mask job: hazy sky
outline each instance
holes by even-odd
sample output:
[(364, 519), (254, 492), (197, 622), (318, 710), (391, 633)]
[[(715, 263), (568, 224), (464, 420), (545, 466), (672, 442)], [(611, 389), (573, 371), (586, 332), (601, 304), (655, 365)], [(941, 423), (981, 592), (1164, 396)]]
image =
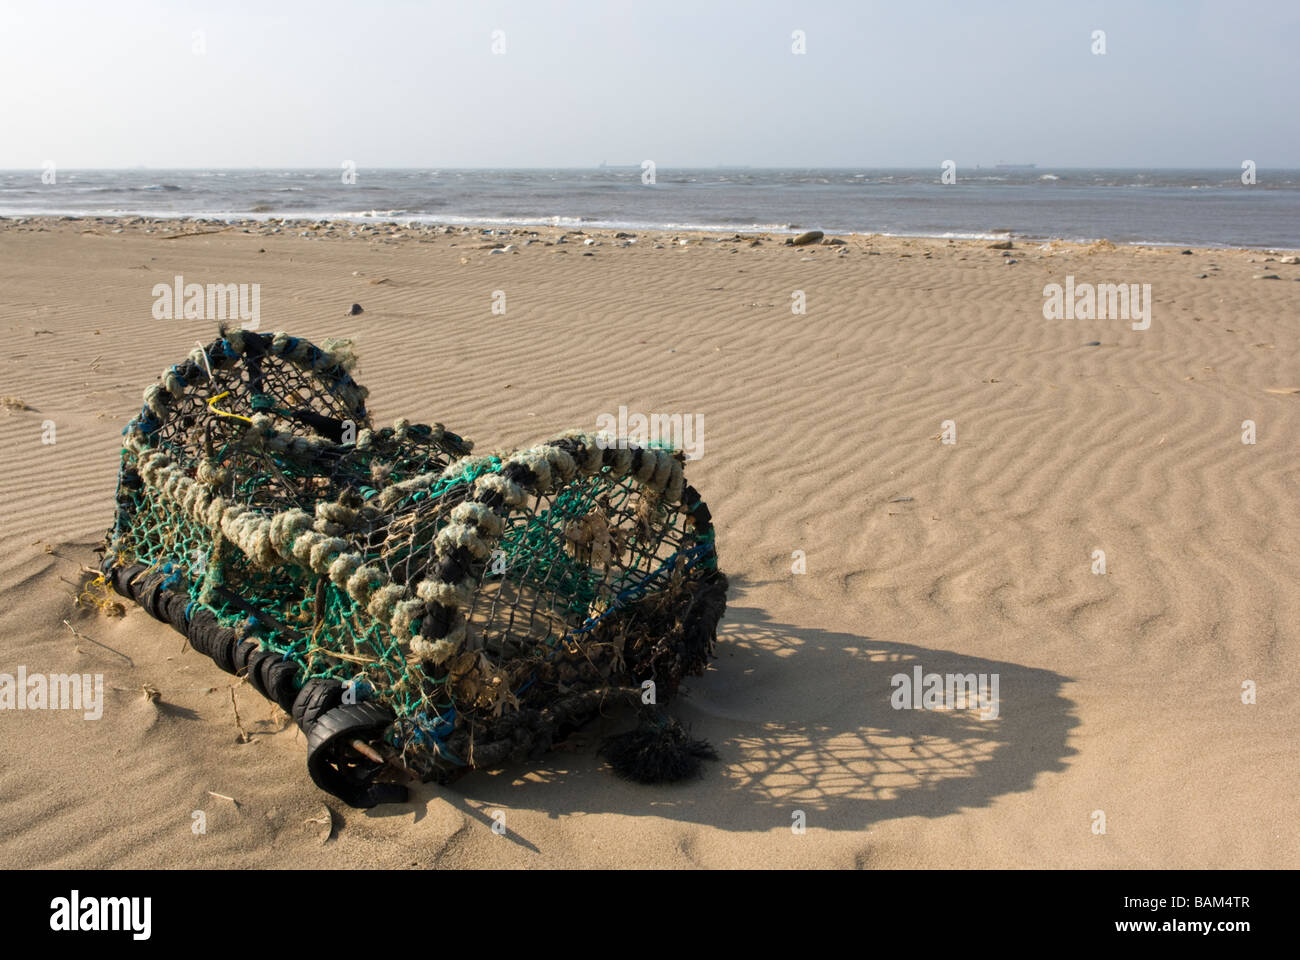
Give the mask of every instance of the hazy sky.
[[(578, 166), (652, 159), (662, 166), (711, 165), (876, 166), (1029, 162), (1057, 166), (1204, 166), (1237, 169), (1244, 158), (1266, 167), (1300, 167), (1300, 4), (1294, 0), (1229, 2), (933, 0), (790, 2), (476, 0), (472, 2), (245, 2), (53, 2), (2, 0), (0, 15), (0, 168), (79, 167), (333, 167), (352, 159), (359, 167)], [(1105, 30), (1106, 54), (1093, 54), (1093, 30)], [(806, 54), (791, 53), (795, 29), (806, 33)], [(493, 54), (493, 31), (504, 32), (505, 53)], [(194, 53), (197, 30), (207, 51)]]

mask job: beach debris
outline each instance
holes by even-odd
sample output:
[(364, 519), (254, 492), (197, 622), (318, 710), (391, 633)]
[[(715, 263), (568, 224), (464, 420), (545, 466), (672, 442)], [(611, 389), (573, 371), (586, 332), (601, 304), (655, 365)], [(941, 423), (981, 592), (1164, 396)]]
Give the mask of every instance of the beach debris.
[(238, 712), (237, 701), (235, 693), (236, 684), (230, 686), (228, 690), (230, 697), (235, 724), (238, 732), (237, 742), (244, 744), (251, 742), (251, 737), (244, 729)]
[(1083, 344), (1085, 346), (1100, 346), (1102, 342), (1098, 341), (1089, 341)]
[(127, 655), (121, 652), (77, 631), (65, 618), (62, 622), (67, 626), (72, 633), (75, 639), (88, 642), (100, 647), (122, 657), (130, 666), (134, 666), (133, 660)]
[(106, 579), (101, 572), (83, 567), (81, 573), (81, 581), (78, 585), (78, 592), (74, 599), (74, 606), (79, 609), (89, 609), (112, 618), (125, 617), (126, 607), (113, 596)]
[[(239, 679), (227, 689), (239, 743), (252, 742), (238, 709), (238, 689), (245, 683), (293, 718), (306, 737), (308, 774), (319, 787), (357, 808), (405, 801), (411, 776), (446, 783), (467, 772), (540, 757), (560, 736), (621, 704), (666, 703), (713, 658), (728, 585), (718, 566), (711, 512), (684, 476), (685, 452), (641, 439), (571, 431), (523, 450), (471, 457), (472, 444), (438, 424), (375, 425), (366, 409), (368, 391), (351, 377), (357, 358), (349, 340), (327, 340), (320, 346), (291, 335), (227, 328), (145, 390), (145, 406), (124, 432), (113, 523), (107, 535), (101, 571), (113, 589), (186, 637), (190, 646)], [(656, 728), (616, 760), (616, 769), (658, 781), (692, 774), (711, 750), (683, 734), (657, 707), (642, 721)], [(571, 549), (565, 533), (578, 528), (594, 531), (600, 548)]]
[(1261, 274), (1259, 275), (1254, 275), (1251, 279), (1262, 280), (1277, 280), (1281, 277), (1277, 274)]
[(25, 401), (15, 396), (4, 396), (0, 398), (0, 408), (12, 411), (25, 411), (31, 409)]
[(1272, 394), (1283, 395), (1291, 395), (1300, 394), (1300, 387), (1288, 387), (1284, 388), (1265, 388), (1265, 392)]
[(161, 694), (159, 689), (151, 683), (146, 683), (141, 686), (142, 697), (148, 702), (153, 703), (159, 702)]
[(815, 243), (823, 239), (824, 235), (823, 231), (817, 230), (812, 230), (799, 235), (786, 241), (786, 245), (801, 246)]
[(325, 843), (333, 836), (334, 826), (332, 810), (326, 805), (322, 803), (322, 815), (304, 820), (304, 824), (312, 824), (317, 825), (317, 835), (321, 844)]
[(184, 232), (161, 236), (159, 239), (166, 240), (173, 240), (196, 236), (224, 233), (235, 228), (233, 224), (232, 225), (219, 229)]
[(349, 315), (354, 316), (358, 315), (364, 312), (364, 311), (361, 305), (357, 303), (353, 303), (349, 310)]
[(651, 714), (644, 717), (635, 729), (606, 739), (597, 752), (607, 759), (615, 772), (624, 779), (649, 784), (678, 781), (696, 776), (700, 773), (702, 759), (717, 759), (716, 750), (706, 741), (691, 738), (687, 730), (675, 719), (656, 714)]
[(988, 249), (1003, 250), (1009, 250), (1013, 248), (1013, 242), (1010, 240), (1000, 240), (988, 244)]
[(888, 501), (890, 503), (894, 503), (913, 502), (914, 498), (909, 496), (901, 496), (893, 498)]
[(820, 245), (833, 246), (845, 246), (847, 242), (842, 239), (835, 237), (831, 237), (827, 238), (823, 238)]

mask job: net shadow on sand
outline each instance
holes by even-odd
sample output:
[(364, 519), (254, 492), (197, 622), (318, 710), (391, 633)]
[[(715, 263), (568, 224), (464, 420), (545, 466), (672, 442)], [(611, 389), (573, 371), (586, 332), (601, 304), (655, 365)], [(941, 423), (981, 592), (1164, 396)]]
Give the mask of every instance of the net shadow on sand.
[[(447, 801), (478, 819), (480, 802), (543, 810), (553, 818), (589, 813), (643, 811), (648, 815), (736, 831), (759, 831), (790, 826), (792, 810), (804, 810), (810, 823), (826, 829), (861, 830), (874, 823), (899, 817), (941, 817), (963, 809), (987, 806), (998, 797), (1031, 789), (1040, 774), (1063, 771), (1074, 750), (1067, 741), (1078, 721), (1061, 689), (1068, 679), (1054, 672), (907, 643), (773, 621), (760, 608), (732, 605), (719, 631), (719, 666), (688, 685), (672, 710), (699, 737), (707, 738), (718, 750), (720, 762), (706, 765), (701, 779), (670, 787), (646, 788), (613, 780), (593, 751), (600, 736), (628, 727), (632, 713), (615, 710), (570, 740), (569, 747), (539, 761), (467, 777), (449, 789), (416, 795), (415, 803)], [(998, 716), (982, 719), (978, 706), (954, 710), (894, 709), (892, 676), (911, 675), (916, 666), (929, 673), (998, 677)]]

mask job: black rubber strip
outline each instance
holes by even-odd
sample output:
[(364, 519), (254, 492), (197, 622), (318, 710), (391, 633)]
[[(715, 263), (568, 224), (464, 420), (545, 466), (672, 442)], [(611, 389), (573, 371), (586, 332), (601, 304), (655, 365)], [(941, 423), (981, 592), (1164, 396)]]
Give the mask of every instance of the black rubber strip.
[(368, 808), (384, 803), (404, 802), (407, 798), (407, 788), (398, 784), (375, 782), (375, 777), (385, 768), (366, 759), (349, 755), (348, 743), (353, 740), (371, 741), (384, 735), (395, 719), (391, 710), (373, 702), (338, 706), (320, 715), (308, 734), (308, 771), (317, 786), (356, 808)]
[(322, 714), (341, 704), (344, 692), (342, 682), (332, 678), (310, 678), (297, 693), (290, 711), (292, 717), (304, 734), (309, 734), (311, 729)]
[(170, 624), (174, 630), (183, 635), (187, 635), (188, 621), (186, 614), (189, 604), (189, 596), (184, 594), (168, 591), (167, 596), (162, 605), (165, 616), (166, 622)]
[(276, 654), (274, 658), (262, 661), (261, 667), (262, 683), (267, 697), (283, 708), (286, 712), (291, 710), (298, 690), (298, 665), (292, 661), (284, 659), (281, 654)]
[(336, 443), (342, 443), (344, 431), (344, 421), (334, 418), (325, 416), (305, 408), (280, 411), (287, 417), (311, 429), (318, 434)]
[(251, 685), (266, 699), (275, 699), (266, 686), (266, 676), (264, 669), (268, 662), (280, 659), (280, 654), (270, 650), (259, 650), (249, 658), (246, 676)]
[(196, 611), (187, 628), (186, 635), (193, 649), (211, 658), (224, 671), (232, 674), (236, 672), (234, 658), (236, 649), (239, 645), (238, 637), (233, 629), (221, 626), (216, 617), (209, 610), (201, 609)]
[(256, 641), (246, 640), (236, 646), (233, 655), (233, 662), (234, 672), (237, 676), (242, 675), (247, 671), (249, 662), (261, 647)]
[(148, 570), (148, 565), (138, 563), (114, 568), (108, 577), (115, 592), (128, 599), (134, 600), (135, 598), (130, 589), (129, 584), (138, 576)]

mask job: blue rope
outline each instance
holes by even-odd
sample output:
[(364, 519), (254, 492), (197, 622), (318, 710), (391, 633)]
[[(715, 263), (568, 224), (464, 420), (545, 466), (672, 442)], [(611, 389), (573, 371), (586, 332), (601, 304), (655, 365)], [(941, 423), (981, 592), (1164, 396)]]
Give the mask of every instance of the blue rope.
[(703, 557), (712, 551), (713, 547), (711, 543), (697, 545), (684, 553), (678, 552), (667, 558), (660, 568), (647, 576), (642, 581), (627, 588), (615, 597), (609, 608), (595, 618), (591, 619), (581, 627), (565, 635), (565, 638), (584, 634), (595, 628), (606, 618), (618, 610), (630, 599), (635, 599), (644, 594), (651, 584), (667, 571), (671, 573), (675, 569), (678, 558), (685, 558), (687, 562), (683, 570), (688, 571)]
[(160, 583), (160, 589), (170, 589), (180, 583), (181, 577), (181, 571), (176, 562), (168, 560), (160, 568), (163, 573), (170, 575)]

